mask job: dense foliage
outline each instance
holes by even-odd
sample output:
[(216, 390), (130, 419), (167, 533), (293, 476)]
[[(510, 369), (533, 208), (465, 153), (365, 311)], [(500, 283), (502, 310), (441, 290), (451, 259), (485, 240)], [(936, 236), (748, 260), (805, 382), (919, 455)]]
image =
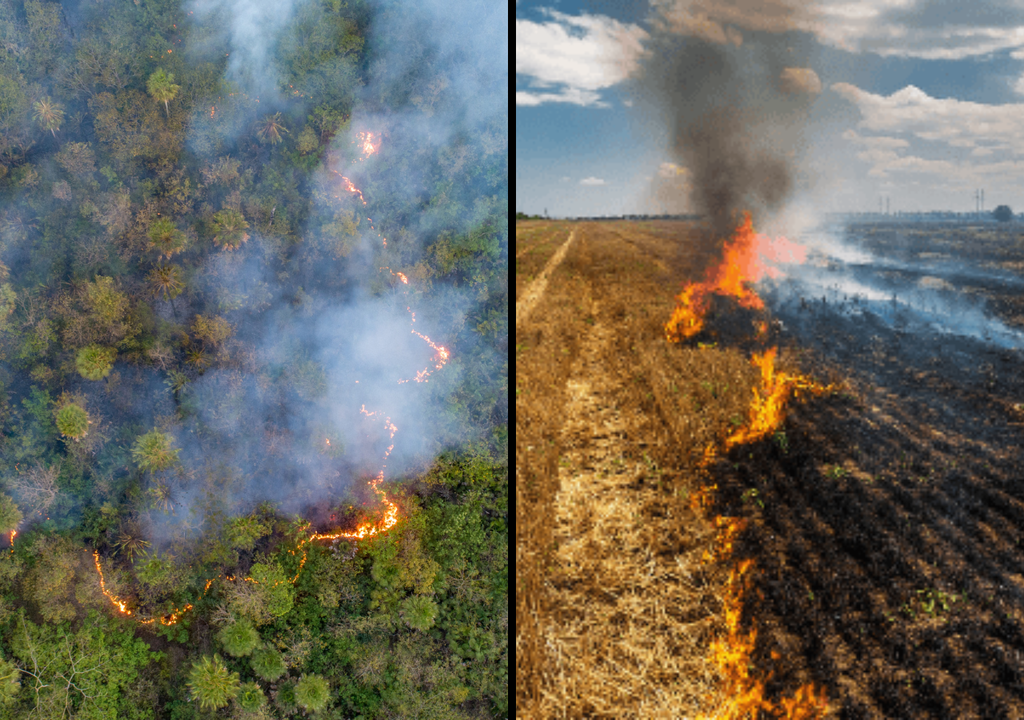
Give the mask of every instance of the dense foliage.
[[(485, 3), (399, 3), (394, 0), (283, 0), (279, 3), (193, 3), (174, 0), (0, 0), (0, 356), (0, 719), (338, 718), (507, 718), (507, 7)], [(399, 508), (397, 525), (362, 539), (314, 540), (310, 535), (379, 521), (385, 507), (369, 483), (384, 472), (380, 488)]]

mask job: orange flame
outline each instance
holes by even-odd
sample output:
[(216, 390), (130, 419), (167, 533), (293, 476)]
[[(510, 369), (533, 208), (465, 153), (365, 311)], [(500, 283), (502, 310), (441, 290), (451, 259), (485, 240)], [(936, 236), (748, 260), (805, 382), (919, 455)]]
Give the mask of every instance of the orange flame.
[(782, 237), (773, 240), (754, 231), (750, 212), (744, 214), (744, 221), (736, 230), (733, 238), (725, 244), (721, 263), (707, 270), (705, 282), (689, 283), (677, 297), (678, 304), (665, 327), (666, 338), (670, 341), (676, 342), (695, 336), (703, 327), (703, 316), (707, 309), (707, 295), (718, 294), (736, 298), (741, 306), (750, 309), (763, 309), (763, 302), (748, 285), (767, 277), (777, 278), (782, 274), (778, 269), (763, 262), (761, 258), (776, 262), (802, 263), (806, 258), (805, 248)]
[(794, 395), (801, 389), (817, 394), (828, 392), (834, 389), (834, 385), (822, 386), (807, 377), (780, 372), (775, 373), (774, 364), (777, 348), (773, 347), (763, 354), (753, 354), (752, 363), (760, 368), (762, 376), (761, 388), (753, 388), (754, 398), (750, 407), (750, 418), (747, 424), (728, 437), (725, 443), (725, 449), (744, 443), (756, 441), (766, 436), (781, 424), (785, 415), (785, 405), (790, 395)]
[(357, 134), (358, 141), (361, 146), (364, 158), (376, 152), (379, 147), (379, 141), (377, 145), (373, 144), (373, 132), (362, 132)]

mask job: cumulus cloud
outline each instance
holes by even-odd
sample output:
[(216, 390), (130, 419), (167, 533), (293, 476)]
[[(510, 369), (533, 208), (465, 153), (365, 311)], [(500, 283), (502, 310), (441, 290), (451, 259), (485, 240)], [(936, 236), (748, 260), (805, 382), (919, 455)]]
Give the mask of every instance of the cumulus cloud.
[[(1024, 114), (1024, 104), (989, 105), (948, 98), (933, 98), (916, 87), (908, 86), (888, 96), (872, 94), (847, 83), (837, 83), (830, 88), (858, 106), (861, 113), (860, 129), (881, 134), (864, 135), (852, 129), (845, 132), (843, 138), (863, 148), (856, 156), (871, 165), (869, 176), (885, 178), (894, 173), (920, 174), (937, 178), (977, 181), (984, 177), (996, 178), (1006, 183), (1019, 183), (1024, 177), (1024, 164), (1017, 159), (1024, 155), (1024, 128), (1018, 119)], [(962, 158), (957, 160), (920, 157), (937, 152), (943, 156)], [(922, 142), (933, 144), (927, 148)], [(996, 161), (988, 160), (995, 155)]]
[(608, 107), (601, 100), (600, 91), (622, 82), (633, 74), (644, 51), (643, 42), (649, 34), (637, 25), (624, 23), (605, 16), (584, 14), (573, 16), (552, 10), (544, 10), (545, 15), (551, 19), (543, 23), (516, 18), (516, 74), (529, 84), (516, 92), (517, 105), (537, 105), (549, 102), (564, 102), (588, 106)]
[(581, 180), (579, 184), (583, 186), (603, 186), (609, 184), (603, 179), (592, 177), (588, 177)]
[(1024, 114), (1024, 104), (991, 105), (959, 100), (955, 98), (933, 98), (915, 86), (908, 86), (888, 96), (872, 94), (847, 83), (835, 83), (830, 88), (858, 106), (862, 116), (859, 127), (873, 132), (911, 135), (924, 140), (944, 143), (952, 147), (971, 148), (984, 144), (1005, 146), (1014, 155), (1024, 155), (1024, 125), (1019, 120)]

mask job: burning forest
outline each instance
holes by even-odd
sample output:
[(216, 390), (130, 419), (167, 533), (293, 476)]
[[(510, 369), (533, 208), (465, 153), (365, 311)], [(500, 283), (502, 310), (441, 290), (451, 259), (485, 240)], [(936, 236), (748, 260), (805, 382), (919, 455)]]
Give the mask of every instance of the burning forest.
[(230, 717), (245, 720), (311, 717), (507, 717), (507, 92), (507, 8), (480, 3), (410, 5), (389, 0), (360, 5), (305, 0), (62, 4), (14, 1), (0, 6), (11, 50), (0, 65), (0, 526), (0, 716), (14, 719)]

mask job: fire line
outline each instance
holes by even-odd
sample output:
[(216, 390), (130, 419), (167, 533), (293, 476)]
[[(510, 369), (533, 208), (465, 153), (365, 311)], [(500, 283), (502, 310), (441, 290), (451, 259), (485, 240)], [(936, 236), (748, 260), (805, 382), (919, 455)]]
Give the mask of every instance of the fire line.
[[(382, 470), (368, 483), (386, 509), (381, 520), (377, 522), (366, 521), (358, 525), (355, 530), (330, 533), (313, 533), (299, 541), (295, 550), (302, 550), (302, 555), (298, 570), (290, 582), (295, 584), (308, 558), (307, 545), (312, 542), (322, 540), (330, 541), (344, 538), (354, 540), (369, 538), (387, 531), (398, 523), (399, 508), (379, 486), (384, 479), (384, 470)], [(121, 613), (127, 616), (133, 615), (126, 601), (107, 590), (98, 551), (94, 551), (94, 560), (99, 579), (101, 591)], [(140, 624), (150, 624), (157, 621), (166, 626), (173, 625), (194, 606), (190, 603), (166, 615), (142, 617), (137, 618)], [(385, 464), (394, 447), (393, 441), (397, 428), (390, 418), (377, 411), (368, 411), (364, 404), (359, 411), (369, 418), (383, 417), (383, 424), (391, 441), (382, 458)], [(435, 370), (441, 370), (451, 356), (447, 348), (436, 344), (423, 334), (411, 329), (435, 351)], [(379, 141), (374, 145), (373, 133), (367, 132), (356, 135), (363, 152), (360, 161), (379, 150)], [(332, 169), (346, 184), (346, 189), (358, 194), (365, 206), (366, 202), (360, 190), (347, 178)], [(405, 285), (410, 285), (407, 275), (382, 266)], [(432, 371), (426, 369), (418, 371), (414, 379), (418, 382), (427, 382), (426, 377)], [(208, 579), (201, 597), (205, 597), (215, 579)], [(233, 575), (222, 575), (219, 579), (237, 581)], [(252, 577), (244, 577), (243, 581), (259, 584)], [(12, 552), (16, 531), (11, 531)], [(415, 323), (415, 313), (407, 307), (412, 317), (411, 322)], [(326, 445), (330, 447), (330, 439), (326, 438)], [(410, 381), (399, 379), (399, 384)], [(310, 523), (302, 529), (308, 530)], [(382, 241), (386, 247), (386, 238)]]

